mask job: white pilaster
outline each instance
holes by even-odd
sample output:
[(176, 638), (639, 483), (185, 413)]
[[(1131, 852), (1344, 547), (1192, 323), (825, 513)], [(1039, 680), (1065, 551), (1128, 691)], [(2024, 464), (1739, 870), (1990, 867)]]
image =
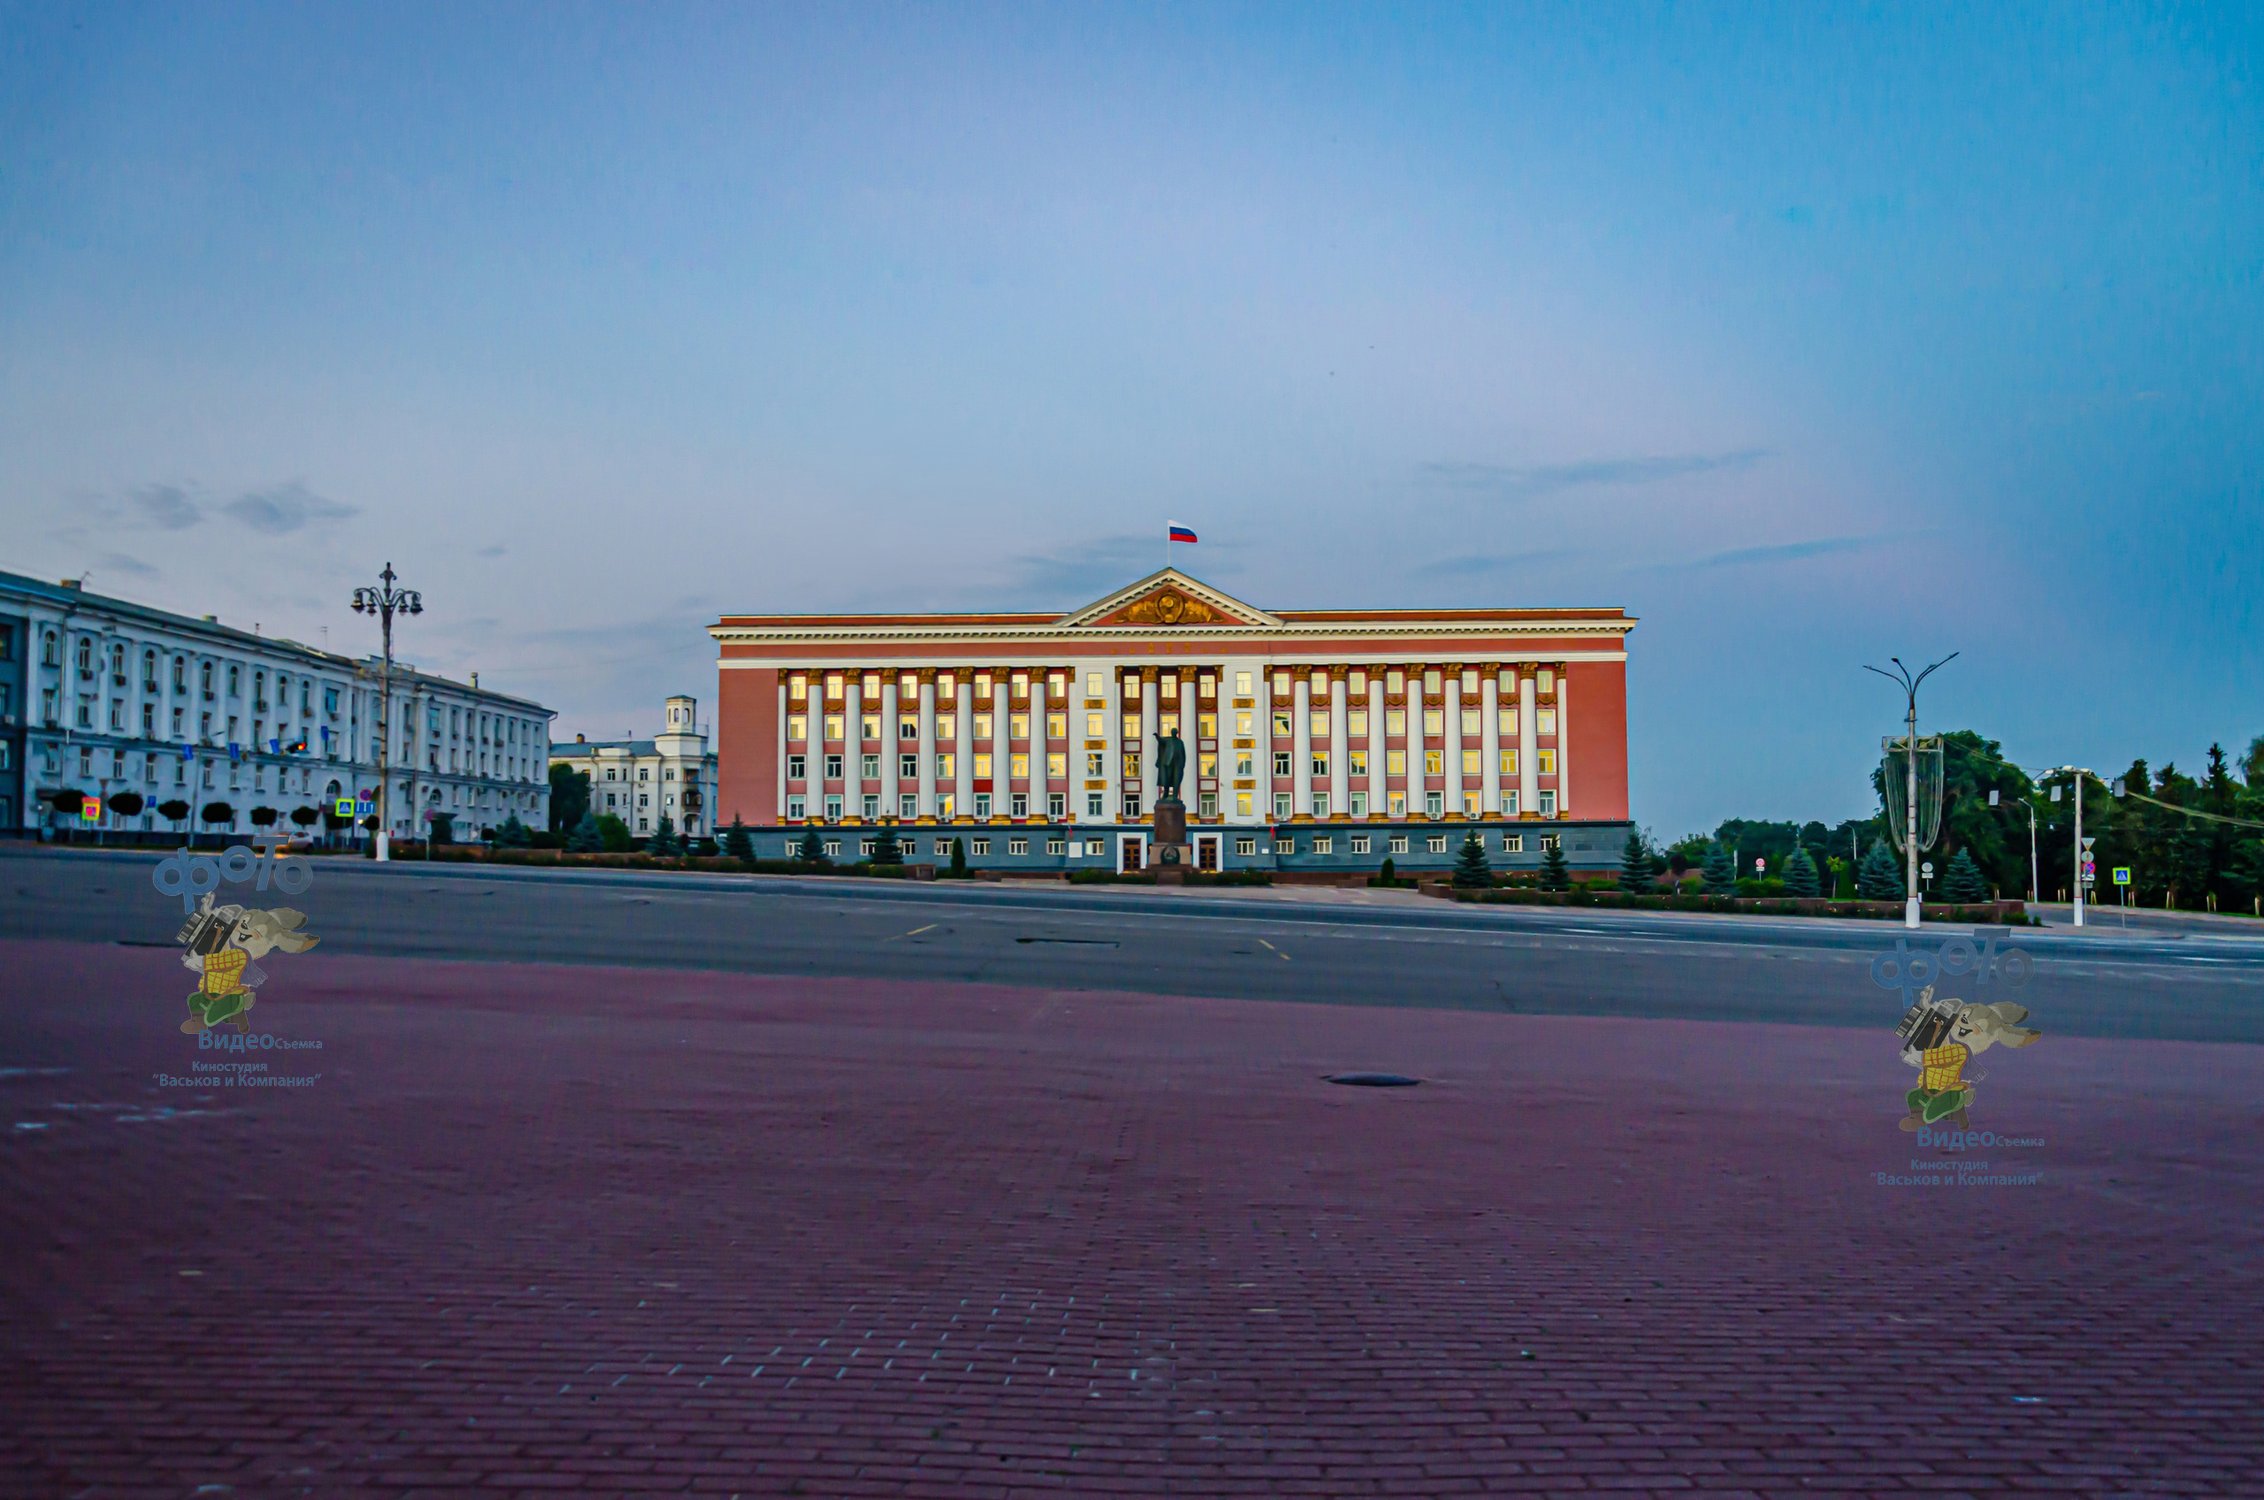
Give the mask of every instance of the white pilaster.
[(1423, 729), (1424, 697), (1420, 667), (1407, 668), (1406, 720), (1406, 783), (1407, 817), (1420, 819), (1424, 814), (1425, 779), (1423, 767)]
[(1499, 669), (1491, 666), (1482, 673), (1480, 696), (1481, 728), (1481, 813), (1488, 815), (1500, 813), (1499, 749)]
[(884, 681), (882, 692), (881, 734), (882, 746), (880, 788), (882, 816), (892, 818), (898, 815), (899, 776), (898, 769), (902, 743), (898, 728), (899, 710), (899, 689), (897, 676), (892, 672)]
[(1567, 703), (1567, 674), (1560, 665), (1556, 679), (1556, 763), (1557, 809), (1559, 817), (1570, 817), (1568, 761), (1569, 727)]
[(1139, 753), (1142, 805), (1144, 813), (1152, 813), (1159, 794), (1156, 779), (1156, 737), (1160, 730), (1159, 713), (1159, 682), (1144, 669), (1141, 681), (1141, 738)]
[(805, 818), (814, 821), (822, 819), (824, 804), (824, 719), (825, 715), (824, 676), (822, 668), (812, 668), (806, 674), (808, 688), (805, 695)]
[[(1101, 705), (1104, 749), (1103, 762), (1103, 811), (1097, 821), (1079, 809), (1077, 816), (1111, 825), (1119, 821), (1123, 783), (1121, 772), (1123, 751), (1121, 662), (1110, 660), (1087, 666), (1088, 679), (1097, 666), (1102, 680), (1103, 692), (1097, 701), (1088, 694), (1083, 701), (1090, 704), (1096, 701)], [(1079, 803), (1090, 794), (1080, 786)], [(1083, 712), (1088, 715), (1095, 710), (1088, 708)]]
[(1520, 813), (1530, 813), (1538, 808), (1535, 697), (1536, 688), (1535, 677), (1521, 668), (1519, 680), (1519, 696), (1518, 745)]
[(955, 682), (954, 701), (954, 814), (956, 818), (972, 817), (973, 752), (974, 748), (972, 732), (973, 694), (972, 674), (962, 669), (952, 669)]
[(990, 703), (993, 733), (990, 747), (991, 775), (991, 809), (993, 817), (1007, 817), (1011, 806), (1010, 718), (1012, 701), (1011, 674), (1003, 671), (994, 673)]
[(782, 823), (785, 817), (787, 790), (787, 756), (790, 752), (787, 734), (788, 702), (788, 684), (786, 674), (780, 673), (777, 688), (777, 711), (775, 738), (776, 762), (776, 798), (774, 804), (774, 817)]
[(1341, 672), (1332, 671), (1330, 683), (1330, 757), (1329, 807), (1332, 816), (1343, 817), (1349, 814), (1348, 730), (1346, 719), (1348, 682)]
[(1384, 679), (1381, 671), (1371, 671), (1368, 681), (1368, 790), (1370, 815), (1382, 815), (1388, 808), (1388, 787), (1386, 769)]
[(1311, 786), (1310, 694), (1309, 669), (1300, 666), (1292, 682), (1292, 734), (1293, 814), (1306, 817), (1312, 813)]
[(932, 677), (924, 675), (918, 686), (918, 761), (917, 808), (919, 816), (932, 817), (936, 815), (935, 757), (937, 750), (935, 704), (935, 686)]
[(852, 672), (845, 681), (845, 699), (843, 777), (843, 813), (845, 818), (860, 818), (862, 790), (860, 757), (862, 745), (861, 732), (862, 686), (858, 677)]
[(1461, 700), (1461, 673), (1450, 670), (1446, 675), (1444, 683), (1444, 762), (1445, 810), (1452, 815), (1463, 812), (1463, 786)]
[(1047, 678), (1043, 668), (1032, 672), (1029, 706), (1030, 732), (1028, 740), (1030, 761), (1028, 783), (1030, 817), (1041, 819), (1047, 817), (1048, 777), (1046, 761), (1049, 745), (1046, 726), (1047, 710)]
[(1273, 818), (1272, 745), (1272, 673), (1269, 664), (1260, 660), (1255, 662), (1255, 747), (1254, 769), (1257, 773), (1254, 808), (1259, 824), (1269, 823)]

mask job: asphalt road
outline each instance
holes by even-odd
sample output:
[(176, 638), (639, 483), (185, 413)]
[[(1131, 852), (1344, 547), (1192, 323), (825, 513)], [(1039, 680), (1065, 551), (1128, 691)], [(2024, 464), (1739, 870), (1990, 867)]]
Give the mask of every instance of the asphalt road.
[[(1872, 980), (1873, 960), (1905, 936), (1882, 924), (1453, 905), (1400, 893), (1204, 892), (538, 870), (323, 859), (299, 897), (229, 885), (225, 899), (299, 907), (331, 951), (373, 955), (995, 983), (1050, 988), (1553, 1014), (1760, 1021), (1891, 1029), (1906, 1002)], [(1953, 981), (1944, 990), (1961, 998), (2016, 998), (2047, 1033), (2199, 1041), (2264, 1042), (2264, 941), (2232, 933), (2097, 928), (2024, 930), (2007, 938), (2034, 959), (2033, 979), (2018, 989)], [(152, 888), (157, 853), (52, 849), (0, 847), (1, 936), (172, 947), (182, 908)], [(1927, 928), (1918, 946), (1929, 951), (1963, 929)]]

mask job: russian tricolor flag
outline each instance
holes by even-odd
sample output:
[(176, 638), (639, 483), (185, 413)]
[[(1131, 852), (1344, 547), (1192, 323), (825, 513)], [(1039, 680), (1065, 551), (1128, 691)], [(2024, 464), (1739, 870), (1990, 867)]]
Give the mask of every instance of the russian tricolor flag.
[(1175, 523), (1169, 523), (1167, 541), (1175, 543), (1184, 543), (1193, 544), (1197, 542), (1197, 535), (1192, 529)]

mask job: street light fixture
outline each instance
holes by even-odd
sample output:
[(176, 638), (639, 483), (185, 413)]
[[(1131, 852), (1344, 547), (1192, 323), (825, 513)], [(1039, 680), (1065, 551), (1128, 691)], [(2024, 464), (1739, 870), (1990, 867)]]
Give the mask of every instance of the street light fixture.
[(397, 577), (389, 560), (380, 576), (380, 587), (356, 587), (351, 604), (355, 612), (377, 616), (380, 622), (383, 646), (378, 761), (379, 772), (375, 858), (380, 861), (389, 861), (389, 808), (390, 683), (393, 621), (395, 614), (417, 615), (423, 613), (420, 591), (396, 588)]
[(1906, 928), (1917, 929), (1921, 920), (1921, 899), (1919, 893), (1919, 825), (1917, 760), (1918, 746), (1916, 701), (1918, 688), (1926, 678), (1960, 653), (1954, 652), (1914, 675), (1898, 657), (1889, 657), (1896, 670), (1891, 672), (1866, 664), (1865, 668), (1903, 687), (1906, 694), (1906, 727), (1907, 775), (1905, 808), (1906, 836), (1903, 841), (1906, 860)]

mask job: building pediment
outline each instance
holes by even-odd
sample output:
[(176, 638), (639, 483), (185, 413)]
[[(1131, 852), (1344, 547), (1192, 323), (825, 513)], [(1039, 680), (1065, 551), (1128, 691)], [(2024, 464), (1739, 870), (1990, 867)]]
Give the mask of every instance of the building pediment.
[(1280, 619), (1171, 568), (1165, 568), (1065, 616), (1056, 623), (1062, 628), (1138, 626), (1155, 628), (1280, 626)]

